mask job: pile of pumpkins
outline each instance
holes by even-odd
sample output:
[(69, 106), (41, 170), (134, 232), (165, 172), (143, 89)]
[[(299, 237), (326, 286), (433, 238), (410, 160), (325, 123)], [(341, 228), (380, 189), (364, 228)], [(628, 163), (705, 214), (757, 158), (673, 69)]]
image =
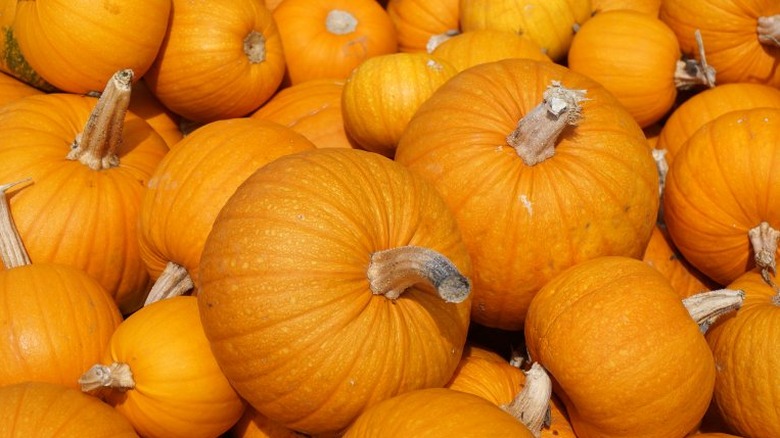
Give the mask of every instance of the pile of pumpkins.
[(720, 437), (777, 438), (780, 434), (780, 292), (775, 275), (780, 217), (780, 3), (774, 0), (173, 0), (68, 2), (0, 0), (0, 11), (0, 344), (0, 436), (249, 438), (254, 437)]

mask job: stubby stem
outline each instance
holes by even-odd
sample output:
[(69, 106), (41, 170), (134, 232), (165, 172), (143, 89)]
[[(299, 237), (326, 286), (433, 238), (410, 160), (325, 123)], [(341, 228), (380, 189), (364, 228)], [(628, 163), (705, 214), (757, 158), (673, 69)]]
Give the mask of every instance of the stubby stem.
[(748, 234), (754, 254), (754, 259), (756, 266), (760, 268), (762, 277), (767, 284), (777, 289), (769, 274), (776, 274), (776, 259), (775, 255), (778, 248), (778, 238), (780, 238), (780, 232), (771, 227), (768, 222), (763, 221), (757, 226), (749, 230)]
[(402, 293), (415, 284), (426, 283), (434, 287), (441, 298), (449, 303), (461, 303), (469, 296), (471, 286), (469, 280), (459, 272), (456, 266), (445, 256), (431, 249), (414, 246), (405, 246), (373, 252), (367, 271), (370, 289), (375, 295), (383, 295), (389, 299), (396, 300)]
[(174, 262), (168, 262), (165, 268), (152, 287), (146, 299), (144, 306), (148, 305), (154, 302), (164, 299), (182, 295), (194, 287), (194, 284), (186, 268)]
[(525, 372), (526, 376), (524, 387), (509, 405), (502, 406), (503, 409), (521, 421), (536, 437), (540, 437), (542, 428), (546, 424), (550, 414), (550, 401), (552, 393), (552, 383), (550, 378), (545, 369), (538, 363), (533, 363), (529, 371)]
[(29, 256), (24, 246), (20, 235), (11, 214), (9, 200), (8, 202), (7, 190), (19, 184), (31, 181), (31, 179), (26, 179), (21, 181), (0, 185), (0, 194), (2, 197), (0, 204), (0, 257), (6, 270), (21, 266), (28, 265), (31, 263)]
[(334, 9), (329, 12), (326, 17), (326, 29), (331, 33), (337, 35), (345, 35), (354, 32), (358, 24), (357, 20), (350, 12)]
[(767, 17), (759, 17), (757, 20), (757, 29), (758, 39), (760, 43), (776, 47), (780, 47), (780, 14)]
[(431, 54), (439, 45), (460, 33), (458, 29), (451, 29), (442, 33), (433, 35), (429, 38), (426, 44), (426, 49), (427, 53)]
[(77, 160), (95, 170), (101, 170), (119, 166), (119, 161), (117, 152), (122, 142), (122, 134), (125, 116), (128, 110), (134, 73), (129, 69), (124, 69), (114, 74), (108, 82), (89, 118), (83, 130), (75, 139), (67, 156), (68, 160)]
[(676, 69), (674, 77), (675, 86), (679, 89), (683, 90), (692, 88), (696, 86), (703, 85), (711, 88), (715, 86), (716, 71), (707, 63), (703, 40), (701, 33), (698, 29), (695, 32), (695, 37), (699, 51), (699, 60), (691, 59), (681, 60), (677, 61)]
[(252, 64), (262, 63), (266, 58), (266, 39), (263, 34), (253, 30), (243, 39), (243, 49), (244, 53)]
[(686, 298), (682, 300), (683, 304), (686, 308), (694, 321), (698, 324), (702, 333), (705, 333), (708, 329), (720, 316), (737, 310), (741, 307), (745, 297), (744, 291), (728, 289), (719, 290), (699, 293)]
[(105, 388), (116, 389), (122, 391), (134, 388), (135, 384), (132, 373), (128, 364), (115, 362), (108, 366), (100, 364), (94, 365), (77, 380), (83, 392), (90, 392)]
[(581, 104), (585, 99), (586, 90), (575, 90), (566, 88), (559, 81), (553, 81), (543, 95), (543, 101), (523, 117), (518, 123), (516, 128), (506, 139), (507, 143), (514, 148), (516, 152), (528, 166), (533, 166), (553, 156), (557, 140), (566, 127), (576, 125), (581, 117)]

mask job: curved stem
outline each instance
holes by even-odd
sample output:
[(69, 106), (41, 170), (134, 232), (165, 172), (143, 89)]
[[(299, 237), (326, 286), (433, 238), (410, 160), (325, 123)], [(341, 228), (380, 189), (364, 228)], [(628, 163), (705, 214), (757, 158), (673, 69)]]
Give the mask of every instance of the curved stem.
[(514, 148), (526, 165), (533, 166), (553, 156), (556, 142), (566, 127), (576, 125), (581, 117), (581, 110), (580, 103), (585, 100), (586, 90), (574, 90), (566, 88), (558, 81), (553, 81), (544, 93), (542, 102), (524, 116), (518, 123), (516, 128), (506, 139), (507, 143)]
[(682, 300), (683, 304), (686, 308), (694, 321), (698, 324), (702, 333), (705, 333), (712, 324), (722, 315), (738, 310), (744, 301), (745, 293), (740, 290), (723, 289), (719, 290), (699, 293), (688, 297)]
[(346, 11), (333, 9), (327, 14), (326, 21), (326, 28), (330, 33), (338, 35), (345, 35), (354, 32), (358, 24), (357, 19), (350, 13)]
[(430, 36), (426, 44), (426, 53), (432, 54), (433, 52), (439, 45), (460, 33), (458, 29), (450, 29), (443, 33), (437, 34)]
[(95, 170), (101, 170), (119, 166), (119, 159), (117, 153), (122, 141), (122, 134), (125, 116), (127, 112), (130, 100), (132, 82), (134, 75), (132, 70), (126, 69), (114, 74), (108, 82), (89, 118), (83, 130), (76, 138), (71, 146), (71, 150), (67, 156), (68, 160), (77, 160)]
[(262, 63), (266, 58), (266, 48), (265, 44), (266, 40), (262, 34), (254, 30), (247, 35), (243, 41), (243, 51), (252, 64)]
[(470, 293), (470, 281), (458, 271), (457, 267), (446, 257), (431, 249), (413, 246), (405, 246), (396, 248), (379, 251), (372, 254), (367, 273), (370, 289), (374, 294), (383, 295), (389, 299), (395, 300), (407, 289), (417, 283), (426, 283), (434, 287), (441, 298), (450, 303), (459, 303), (464, 301)]
[(123, 391), (134, 388), (135, 384), (132, 373), (128, 364), (115, 362), (108, 366), (100, 364), (94, 365), (77, 380), (83, 392), (89, 392), (105, 388), (117, 389)]
[(3, 199), (0, 203), (0, 257), (6, 269), (11, 269), (17, 267), (31, 264), (29, 256), (25, 248), (12, 216), (8, 199), (7, 190), (19, 184), (31, 181), (29, 178), (24, 180), (2, 185), (0, 185), (0, 193)]
[(780, 14), (767, 17), (759, 17), (757, 20), (757, 25), (758, 41), (764, 44), (776, 47), (780, 47)]
[(778, 247), (778, 238), (780, 238), (780, 232), (771, 227), (768, 222), (764, 221), (757, 226), (749, 230), (748, 234), (754, 254), (754, 260), (756, 264), (761, 270), (761, 274), (764, 281), (775, 289), (778, 289), (772, 280), (770, 274), (776, 274), (776, 255)]
[(692, 88), (699, 85), (704, 85), (710, 88), (715, 87), (716, 70), (707, 64), (703, 40), (701, 33), (698, 29), (695, 32), (695, 37), (699, 51), (699, 60), (691, 59), (681, 60), (677, 61), (676, 69), (674, 77), (675, 86), (679, 89), (683, 90)]
[(538, 363), (533, 363), (529, 371), (525, 372), (526, 376), (524, 387), (509, 405), (502, 406), (502, 408), (519, 420), (537, 437), (541, 436), (541, 431), (550, 415), (550, 401), (552, 394), (552, 383), (550, 377), (542, 366)]
[(148, 305), (154, 302), (164, 299), (182, 295), (194, 287), (193, 282), (186, 268), (174, 262), (168, 262), (162, 273), (155, 282), (146, 299), (144, 306)]

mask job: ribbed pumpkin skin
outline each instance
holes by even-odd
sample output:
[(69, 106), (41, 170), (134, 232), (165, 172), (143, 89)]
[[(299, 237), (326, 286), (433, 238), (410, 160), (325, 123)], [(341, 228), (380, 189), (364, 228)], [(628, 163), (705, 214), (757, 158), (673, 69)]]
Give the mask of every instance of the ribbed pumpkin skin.
[(409, 245), (431, 248), (449, 258), (466, 277), (471, 273), (469, 257), (453, 217), (433, 186), (381, 155), (360, 150), (331, 148), (314, 150), (281, 157), (254, 173), (236, 191), (220, 213), (207, 240), (201, 259), (199, 301), (204, 329), (220, 366), (239, 393), (258, 411), (285, 426), (313, 434), (335, 431), (347, 426), (363, 409), (395, 394), (424, 387), (444, 386), (460, 360), (469, 320), (470, 299), (458, 304), (446, 303), (426, 287), (411, 287), (394, 302), (370, 291), (366, 271), (374, 251)]
[[(554, 63), (517, 59), (511, 59), (476, 66), (457, 75), (441, 87), (419, 109), (409, 124), (397, 148), (395, 159), (434, 183), (456, 215), (475, 268), (473, 280), (474, 305), (471, 319), (489, 327), (519, 330), (532, 295), (555, 275), (573, 264), (601, 255), (623, 255), (640, 258), (654, 225), (658, 207), (658, 173), (643, 133), (634, 120), (605, 89), (591, 80)], [(587, 90), (587, 100), (582, 105), (582, 118), (577, 127), (565, 130), (556, 147), (554, 157), (529, 167), (505, 141), (524, 115), (541, 102), (543, 90), (555, 80), (570, 88)]]
[(780, 180), (776, 176), (780, 169), (780, 108), (757, 108), (752, 110), (736, 111), (725, 114), (706, 124), (694, 133), (674, 160), (667, 176), (664, 197), (664, 216), (668, 231), (674, 243), (689, 262), (719, 284), (726, 285), (755, 266), (747, 232), (765, 220), (774, 229), (780, 229)]
[(402, 52), (430, 52), (436, 38), (451, 32), (457, 32), (459, 28), (459, 0), (388, 0), (386, 6), (386, 10), (397, 31), (398, 45), (398, 50)]
[(113, 295), (123, 313), (127, 313), (139, 307), (149, 283), (149, 277), (141, 259), (138, 240), (138, 217), (142, 195), (147, 181), (168, 149), (163, 139), (144, 121), (129, 112), (123, 132), (123, 142), (119, 152), (120, 166), (96, 172), (80, 162), (66, 159), (71, 143), (83, 129), (97, 100), (90, 97), (60, 94), (26, 97), (0, 108), (0, 163), (0, 181), (16, 181), (31, 177), (33, 184), (11, 191), (10, 205), (13, 216), (32, 262), (47, 262), (71, 265), (84, 270)]
[(95, 362), (103, 353), (113, 332), (123, 319), (110, 295), (94, 280), (79, 270), (72, 267), (42, 263), (36, 263), (0, 271), (0, 298), (3, 304), (0, 308), (0, 364), (0, 386), (29, 381), (41, 381), (53, 383), (77, 389), (79, 376)]
[(120, 414), (104, 403), (75, 389), (48, 383), (28, 382), (0, 387), (0, 427), (0, 438), (24, 437), (47, 438), (137, 438), (138, 436), (127, 420)]

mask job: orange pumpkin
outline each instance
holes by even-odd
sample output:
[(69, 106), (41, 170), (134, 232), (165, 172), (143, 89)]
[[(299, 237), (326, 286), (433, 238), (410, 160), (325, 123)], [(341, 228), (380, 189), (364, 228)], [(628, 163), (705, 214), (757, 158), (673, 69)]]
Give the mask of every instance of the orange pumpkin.
[(258, 108), (274, 94), (282, 80), (285, 68), (282, 42), (271, 12), (259, 0), (240, 0), (228, 2), (193, 2), (186, 0), (174, 0), (171, 18), (163, 44), (154, 63), (144, 78), (152, 93), (169, 109), (185, 118), (198, 122), (205, 122), (247, 115)]
[(780, 211), (775, 207), (780, 195), (780, 180), (774, 176), (780, 166), (780, 154), (776, 151), (780, 141), (780, 108), (757, 108), (748, 110), (729, 112), (706, 124), (693, 134), (675, 158), (667, 176), (663, 202), (665, 223), (674, 244), (691, 264), (719, 284), (728, 284), (757, 264), (763, 269), (774, 271), (778, 237), (780, 226)]
[(285, 0), (273, 12), (285, 50), (288, 81), (293, 85), (313, 79), (346, 79), (356, 66), (372, 56), (394, 53), (398, 47), (397, 37), (393, 23), (385, 9), (374, 0)]
[(222, 209), (205, 244), (200, 262), (199, 301), (204, 329), (220, 366), (237, 391), (260, 413), (289, 428), (311, 434), (338, 432), (355, 419), (365, 408), (397, 394), (415, 389), (445, 385), (459, 362), (469, 323), (469, 287), (470, 261), (455, 220), (436, 190), (420, 177), (379, 154), (353, 149), (327, 148), (283, 156), (257, 170), (236, 191)]
[(705, 291), (716, 289), (718, 285), (693, 267), (686, 261), (673, 244), (667, 232), (657, 225), (653, 230), (642, 260), (655, 268), (667, 278), (681, 299)]
[(316, 148), (312, 143), (290, 129), (272, 122), (249, 118), (241, 118), (215, 121), (198, 128), (179, 143), (160, 163), (149, 180), (140, 207), (139, 238), (142, 259), (155, 282), (146, 302), (169, 296), (182, 294), (192, 288), (198, 279), (199, 262), (205, 241), (220, 210), (239, 185), (257, 169), (280, 156)]
[(4, 73), (0, 73), (0, 106), (23, 97), (44, 93), (42, 91), (29, 85), (22, 81)]
[(30, 177), (36, 183), (13, 194), (10, 204), (20, 233), (32, 260), (70, 265), (83, 270), (98, 281), (114, 297), (123, 313), (130, 313), (142, 305), (149, 283), (149, 278), (140, 255), (138, 236), (138, 215), (145, 184), (168, 149), (164, 141), (144, 120), (127, 111), (132, 73), (126, 70), (117, 73), (108, 84), (100, 100), (90, 97), (67, 94), (52, 94), (26, 97), (0, 107), (0, 176), (0, 180), (12, 181)]
[(430, 53), (443, 41), (459, 32), (459, 0), (388, 0), (386, 7), (387, 12), (397, 31), (398, 50), (402, 52), (425, 52)]
[(662, 0), (591, 0), (593, 10), (595, 14), (602, 12), (613, 10), (632, 10), (648, 14), (656, 17), (658, 16)]
[(206, 438), (215, 437), (226, 431), (236, 423), (244, 412), (244, 403), (230, 385), (214, 359), (200, 322), (197, 299), (190, 296), (180, 296), (148, 304), (124, 320), (112, 335), (107, 352), (84, 372), (78, 382), (84, 392), (96, 391), (100, 397), (122, 414), (142, 436)]
[(0, 436), (7, 437), (68, 438), (139, 438), (127, 420), (109, 406), (93, 397), (83, 394), (77, 390), (56, 384), (37, 382), (27, 382), (0, 387), (0, 422)]
[(166, 30), (171, 9), (171, 0), (151, 0), (143, 2), (119, 3), (108, 3), (101, 0), (82, 0), (67, 2), (30, 2), (17, 0), (16, 13), (13, 25), (13, 33), (24, 57), (34, 71), (55, 87), (63, 91), (78, 94), (99, 93), (115, 72), (121, 69), (132, 69), (138, 78), (142, 77), (150, 67), (160, 49)]
[(169, 110), (153, 95), (144, 81), (140, 80), (133, 85), (133, 90), (128, 110), (144, 119), (165, 141), (168, 146), (172, 147), (182, 139), (183, 134), (180, 128), (180, 118)]
[(284, 125), (301, 134), (308, 139), (318, 147), (340, 147), (349, 148), (353, 147), (345, 132), (341, 106), (341, 101), (344, 81), (336, 79), (316, 79), (283, 88), (267, 102), (250, 116)]
[(472, 67), (458, 74), (437, 90), (418, 110), (398, 144), (395, 159), (432, 182), (454, 211), (475, 267), (473, 320), (481, 325), (509, 330), (521, 330), (527, 307), (536, 291), (559, 272), (577, 263), (601, 255), (625, 255), (640, 259), (655, 223), (658, 207), (658, 173), (645, 138), (635, 121), (611, 94), (594, 81), (554, 63), (519, 59), (509, 59)]
[(432, 53), (435, 57), (448, 62), (460, 71), (478, 64), (509, 58), (526, 58), (541, 61), (551, 61), (539, 45), (528, 37), (511, 32), (488, 29), (468, 31), (452, 37), (437, 46)]

